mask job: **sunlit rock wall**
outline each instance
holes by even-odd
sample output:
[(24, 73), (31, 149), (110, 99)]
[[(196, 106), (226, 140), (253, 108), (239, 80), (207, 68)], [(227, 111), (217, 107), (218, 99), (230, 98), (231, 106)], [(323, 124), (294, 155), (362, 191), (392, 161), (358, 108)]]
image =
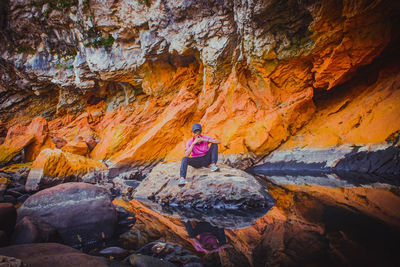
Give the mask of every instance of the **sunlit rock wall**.
[[(400, 130), (400, 117), (398, 69), (382, 72), (378, 66), (373, 73), (379, 73), (377, 79), (361, 84), (354, 80), (363, 66), (374, 64), (391, 47), (398, 45), (399, 5), (392, 1), (341, 0), (309, 1), (223, 1), (179, 1), (153, 0), (149, 1), (37, 0), (9, 0), (1, 3), (0, 119), (7, 128), (18, 123), (26, 124), (39, 115), (48, 120), (49, 135), (70, 141), (79, 136), (85, 138), (92, 136), (100, 141), (90, 153), (90, 157), (97, 160), (106, 160), (113, 167), (162, 159), (177, 160), (183, 155), (185, 140), (190, 137), (191, 123), (202, 122), (205, 133), (222, 141), (219, 150), (225, 161), (233, 163), (238, 160), (251, 159), (249, 164), (279, 147), (289, 139), (285, 147), (289, 149), (307, 146), (327, 147), (344, 144), (381, 143)], [(399, 62), (398, 54), (390, 57), (394, 65)]]

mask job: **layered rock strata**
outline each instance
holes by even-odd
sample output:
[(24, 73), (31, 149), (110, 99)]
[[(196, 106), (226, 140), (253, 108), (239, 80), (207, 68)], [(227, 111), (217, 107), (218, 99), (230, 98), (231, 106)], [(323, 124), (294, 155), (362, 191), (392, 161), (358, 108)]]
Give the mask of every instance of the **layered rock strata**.
[[(146, 163), (166, 158), (173, 160), (180, 159), (193, 122), (202, 122), (206, 133), (221, 140), (220, 150), (223, 160), (237, 166), (246, 158), (248, 166), (278, 147), (293, 135), (297, 141), (312, 132), (304, 141), (288, 143), (288, 148), (321, 145), (325, 147), (340, 144), (380, 143), (399, 131), (398, 122), (388, 125), (385, 121), (397, 120), (399, 114), (398, 87), (391, 77), (396, 77), (398, 70), (375, 83), (371, 78), (363, 91), (357, 84), (348, 84), (349, 90), (339, 88), (359, 73), (361, 67), (372, 63), (386, 49), (397, 46), (399, 6), (393, 1), (336, 0), (332, 1), (171, 1), (157, 0), (145, 2), (139, 1), (59, 1), (27, 0), (22, 2), (13, 0), (3, 3), (1, 17), (0, 119), (10, 128), (18, 121), (27, 122), (39, 115), (48, 120), (52, 137), (64, 138), (68, 142), (79, 136), (101, 139), (89, 156), (97, 160), (107, 160), (114, 166)], [(330, 92), (328, 106), (315, 97), (326, 91)], [(367, 106), (365, 112), (355, 107)], [(366, 138), (362, 133), (367, 131), (372, 133)]]
[(100, 172), (107, 170), (107, 168), (104, 164), (94, 160), (86, 158), (80, 155), (63, 152), (59, 149), (44, 149), (33, 163), (30, 170), (25, 186), (27, 191), (34, 191), (59, 184), (64, 182), (73, 181), (80, 181), (85, 174)]

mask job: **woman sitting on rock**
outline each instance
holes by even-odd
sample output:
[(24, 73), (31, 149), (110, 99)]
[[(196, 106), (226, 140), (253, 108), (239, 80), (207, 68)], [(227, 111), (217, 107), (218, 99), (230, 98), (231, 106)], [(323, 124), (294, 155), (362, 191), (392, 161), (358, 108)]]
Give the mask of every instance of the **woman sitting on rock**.
[[(210, 137), (206, 135), (201, 135), (202, 129), (201, 125), (199, 123), (195, 123), (192, 127), (192, 131), (193, 135), (192, 139), (188, 140), (186, 145), (185, 154), (181, 164), (179, 185), (183, 185), (186, 184), (186, 179), (187, 169), (188, 165), (189, 165), (195, 168), (205, 167), (211, 164), (211, 171), (216, 171), (220, 169), (216, 165), (218, 158), (218, 144), (222, 143), (218, 140)], [(207, 144), (211, 143), (210, 148)]]
[(206, 253), (212, 253), (220, 251), (222, 249), (227, 247), (225, 233), (223, 228), (219, 228), (214, 226), (207, 222), (197, 222), (194, 229), (191, 222), (184, 220), (186, 229), (190, 238), (192, 239), (194, 247), (198, 251)]

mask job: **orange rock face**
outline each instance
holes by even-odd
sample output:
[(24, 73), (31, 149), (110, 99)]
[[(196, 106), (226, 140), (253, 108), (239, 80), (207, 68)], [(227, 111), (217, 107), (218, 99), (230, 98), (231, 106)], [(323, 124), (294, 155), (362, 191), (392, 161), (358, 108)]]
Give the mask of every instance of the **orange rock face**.
[(74, 154), (85, 156), (88, 155), (89, 151), (89, 148), (86, 142), (82, 140), (78, 140), (80, 141), (72, 141), (68, 142), (65, 146), (63, 146), (61, 150), (64, 152), (68, 152)]
[[(398, 68), (399, 54), (392, 54), (392, 67), (378, 64), (375, 60), (388, 54), (399, 43), (397, 30), (398, 22), (393, 18), (399, 8), (390, 1), (343, 0), (312, 3), (286, 3), (279, 6), (278, 1), (261, 2), (255, 6), (241, 6), (238, 10), (249, 8), (246, 18), (235, 17), (237, 32), (230, 32), (226, 46), (215, 50), (225, 50), (211, 62), (202, 50), (215, 45), (223, 45), (221, 40), (193, 47), (187, 47), (175, 40), (169, 45), (176, 48), (156, 55), (151, 54), (137, 67), (125, 71), (121, 69), (111, 70), (103, 65), (97, 72), (98, 80), (92, 89), (78, 93), (65, 93), (60, 89), (59, 113), (48, 124), (51, 135), (71, 141), (77, 136), (101, 140), (90, 153), (90, 157), (97, 160), (108, 160), (115, 166), (138, 164), (165, 159), (173, 161), (182, 159), (186, 142), (191, 136), (191, 125), (197, 121), (203, 125), (204, 133), (220, 140), (219, 152), (224, 157), (260, 158), (282, 145), (286, 148), (305, 147), (326, 147), (344, 144), (379, 143), (400, 130), (399, 123)], [(38, 119), (29, 127), (35, 128), (35, 141), (27, 149), (27, 160), (33, 160), (43, 147), (52, 147), (51, 140), (45, 138), (46, 126)], [(88, 153), (82, 144), (74, 144), (63, 150), (84, 155)], [(376, 81), (361, 69), (368, 64), (377, 65), (371, 73), (380, 73)], [(14, 136), (19, 131), (15, 125), (8, 136)], [(110, 47), (106, 61), (114, 56)], [(140, 17), (150, 15), (140, 8)], [(59, 71), (57, 78), (68, 76)], [(131, 36), (125, 41), (129, 43), (136, 38)], [(96, 6), (96, 15), (103, 6)], [(116, 16), (122, 15), (117, 7)], [(320, 98), (321, 92), (325, 92), (324, 98)], [(279, 10), (283, 6), (289, 10)], [(362, 78), (369, 82), (363, 83)]]
[(58, 149), (50, 150), (52, 149), (44, 149), (33, 163), (31, 169), (42, 169), (44, 175), (55, 177), (67, 177), (71, 175), (76, 175), (78, 176), (87, 173), (91, 171), (99, 171), (107, 169), (105, 165), (99, 162), (86, 158), (82, 156), (66, 152), (64, 153)]
[(47, 122), (44, 118), (40, 117), (36, 117), (27, 127), (26, 134), (33, 134), (35, 137), (35, 141), (26, 148), (25, 157), (25, 161), (33, 161), (43, 149), (47, 148), (54, 149), (55, 145), (49, 135), (49, 131)]
[(384, 142), (400, 130), (400, 86), (400, 79), (398, 61), (394, 61), (380, 71), (374, 82), (372, 74), (362, 75), (347, 83), (337, 90), (341, 91), (331, 98), (329, 95), (318, 100), (318, 109), (307, 124), (307, 125), (290, 138), (282, 147), (282, 149), (290, 149), (296, 147), (323, 147), (336, 146), (344, 144), (358, 144), (358, 145)]
[(44, 149), (32, 164), (30, 172), (27, 179), (26, 186), (25, 184), (26, 189), (31, 191), (39, 189), (39, 184), (53, 184), (62, 183), (66, 179), (78, 180), (78, 178), (90, 172), (93, 172), (107, 170), (107, 168), (104, 164), (94, 160), (89, 159), (83, 156), (61, 151), (60, 149)]
[(18, 124), (10, 128), (7, 134), (7, 136), (0, 150), (3, 156), (0, 160), (6, 162), (10, 160), (18, 153), (23, 149), (25, 149), (25, 161), (32, 161), (36, 158), (40, 151), (46, 148), (55, 148), (55, 146), (51, 139), (49, 135), (49, 131), (47, 121), (41, 117), (35, 117), (28, 126), (24, 126), (20, 124)]

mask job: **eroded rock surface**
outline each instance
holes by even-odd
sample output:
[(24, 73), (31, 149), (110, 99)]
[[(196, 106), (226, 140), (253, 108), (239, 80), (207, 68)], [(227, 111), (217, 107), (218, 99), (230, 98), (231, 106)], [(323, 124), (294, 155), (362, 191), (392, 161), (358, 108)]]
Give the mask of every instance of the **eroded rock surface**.
[[(227, 162), (246, 168), (293, 136), (295, 140), (290, 147), (300, 147), (304, 144), (330, 146), (339, 144), (380, 143), (399, 131), (398, 123), (399, 113), (397, 82), (398, 68), (392, 68), (392, 73), (382, 72), (377, 82), (374, 77), (385, 66), (374, 61), (386, 52), (392, 59), (393, 66), (398, 65), (399, 55), (392, 49), (398, 47), (399, 8), (395, 1), (340, 0), (336, 1), (166, 1), (72, 1), (64, 4), (34, 0), (4, 2), (2, 7), (1, 48), (2, 66), (1, 70), (0, 118), (7, 128), (19, 122), (29, 123), (33, 118), (39, 115), (48, 120), (51, 133), (69, 142), (79, 135), (85, 139), (91, 136), (100, 141), (89, 154), (95, 160), (109, 160), (111, 166), (121, 166), (165, 159), (180, 160), (192, 123), (201, 122), (208, 134), (221, 140), (220, 150)], [(319, 101), (318, 96), (328, 91), (331, 104)], [(361, 69), (368, 64), (376, 66), (375, 72), (365, 73)], [(357, 83), (352, 79), (362, 73)], [(311, 120), (310, 127), (303, 127)]]
[(151, 199), (159, 203), (170, 205), (188, 206), (200, 208), (225, 208), (229, 209), (246, 208), (267, 207), (272, 205), (273, 201), (272, 197), (268, 193), (267, 188), (262, 185), (251, 175), (243, 171), (224, 165), (220, 165), (220, 172), (213, 172), (208, 168), (202, 168), (196, 169), (188, 166), (187, 184), (182, 187), (178, 185), (179, 176), (180, 162), (171, 162), (173, 163), (159, 164), (152, 171), (140, 184), (136, 189), (134, 196), (136, 198), (142, 198)]
[(64, 182), (73, 181), (78, 181), (85, 175), (91, 172), (101, 172), (107, 170), (107, 167), (102, 163), (85, 157), (80, 155), (72, 154), (67, 152), (63, 152), (59, 149), (44, 149), (33, 163), (25, 185), (26, 190), (31, 191), (36, 191), (42, 188), (53, 186)]

